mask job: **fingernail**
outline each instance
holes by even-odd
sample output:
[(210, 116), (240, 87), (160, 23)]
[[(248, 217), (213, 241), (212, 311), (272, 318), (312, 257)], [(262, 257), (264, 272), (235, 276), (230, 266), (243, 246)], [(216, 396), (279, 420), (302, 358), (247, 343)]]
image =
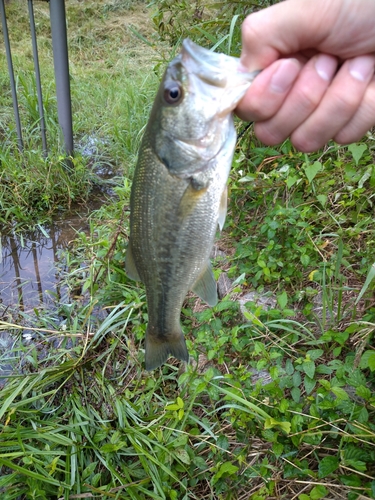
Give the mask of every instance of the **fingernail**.
[(280, 64), (273, 76), (272, 76), (270, 84), (270, 89), (276, 93), (283, 93), (287, 91), (295, 80), (300, 70), (300, 65), (296, 59), (284, 59), (286, 60), (281, 60)]
[(318, 74), (323, 80), (327, 81), (331, 80), (336, 70), (337, 66), (337, 60), (333, 57), (325, 54), (321, 54), (317, 56), (315, 63), (315, 68)]
[(360, 56), (353, 59), (349, 62), (349, 70), (351, 75), (356, 79), (362, 82), (368, 80), (374, 72), (375, 61), (373, 56)]

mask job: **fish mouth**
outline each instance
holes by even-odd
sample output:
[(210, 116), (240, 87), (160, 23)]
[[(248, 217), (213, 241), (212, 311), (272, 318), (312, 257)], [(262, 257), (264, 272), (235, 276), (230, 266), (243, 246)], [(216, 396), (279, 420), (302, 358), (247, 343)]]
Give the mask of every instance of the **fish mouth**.
[(187, 38), (183, 40), (181, 53), (183, 61), (188, 69), (204, 81), (212, 85), (223, 88), (227, 86), (240, 86), (251, 83), (260, 71), (248, 72), (238, 58), (219, 53), (214, 52), (198, 45)]

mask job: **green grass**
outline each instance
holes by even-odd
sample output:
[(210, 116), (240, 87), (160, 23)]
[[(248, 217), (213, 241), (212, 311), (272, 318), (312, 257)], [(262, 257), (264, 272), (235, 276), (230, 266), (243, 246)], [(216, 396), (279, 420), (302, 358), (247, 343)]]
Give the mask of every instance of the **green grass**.
[[(89, 161), (113, 163), (124, 175), (113, 201), (90, 216), (90, 234), (78, 233), (75, 243), (58, 265), (69, 293), (57, 311), (24, 311), (18, 318), (3, 310), (0, 329), (14, 336), (13, 352), (3, 353), (0, 363), (14, 363), (14, 373), (0, 390), (0, 495), (6, 500), (100, 498), (133, 499), (260, 500), (375, 499), (375, 363), (374, 246), (375, 242), (374, 199), (375, 172), (374, 138), (370, 133), (362, 142), (345, 148), (332, 144), (316, 154), (299, 154), (287, 141), (278, 148), (265, 148), (249, 130), (239, 141), (230, 180), (230, 206), (226, 225), (218, 244), (228, 257), (215, 263), (216, 278), (225, 272), (234, 282), (231, 292), (211, 310), (191, 295), (184, 304), (182, 322), (192, 360), (185, 372), (175, 360), (151, 374), (143, 371), (143, 341), (148, 318), (144, 289), (125, 276), (124, 259), (127, 246), (130, 182), (139, 142), (156, 87), (167, 45), (146, 29), (144, 3), (114, 2), (68, 2), (73, 104), (77, 139), (94, 136), (102, 140), (98, 157)], [(248, 302), (242, 314), (236, 298), (254, 290), (271, 295), (277, 305), (269, 310), (255, 302)], [(37, 160), (37, 147), (18, 159), (28, 165), (38, 161), (46, 165), (43, 176), (57, 184), (51, 165), (59, 163), (59, 159)], [(233, 24), (228, 17), (228, 34), (221, 49), (237, 50), (239, 17)], [(38, 217), (68, 203), (61, 199), (36, 208)], [(20, 14), (21, 4), (10, 4), (14, 22), (26, 22)], [(223, 39), (202, 19), (212, 45)], [(151, 45), (144, 44), (124, 23), (129, 22)], [(23, 333), (35, 335), (32, 343), (24, 341)], [(228, 3), (232, 20), (238, 12)], [(26, 43), (19, 35), (20, 49)], [(39, 203), (29, 201), (30, 210)], [(77, 160), (80, 169), (86, 160)], [(47, 37), (40, 45), (48, 47)]]

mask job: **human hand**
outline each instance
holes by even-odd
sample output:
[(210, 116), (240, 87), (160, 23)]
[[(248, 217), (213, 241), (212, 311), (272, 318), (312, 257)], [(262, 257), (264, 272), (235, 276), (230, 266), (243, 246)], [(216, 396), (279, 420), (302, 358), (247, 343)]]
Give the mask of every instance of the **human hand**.
[(290, 136), (292, 143), (301, 151), (310, 152), (320, 148), (331, 138), (342, 145), (357, 141), (375, 124), (375, 0), (287, 0), (246, 17), (242, 27), (243, 46), (241, 60), (249, 71), (265, 68), (255, 80), (235, 111), (239, 117), (248, 121), (255, 121), (255, 133), (262, 142), (269, 145), (278, 144)]

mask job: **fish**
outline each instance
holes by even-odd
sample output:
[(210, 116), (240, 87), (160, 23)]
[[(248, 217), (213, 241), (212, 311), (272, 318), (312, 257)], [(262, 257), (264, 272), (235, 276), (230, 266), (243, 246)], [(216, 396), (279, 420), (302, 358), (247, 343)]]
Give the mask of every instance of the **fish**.
[(223, 228), (227, 210), (227, 184), (236, 142), (236, 135), (232, 112), (249, 87), (258, 72), (248, 73), (237, 58), (213, 52), (185, 39), (180, 52), (168, 65), (160, 84), (141, 143), (131, 188), (130, 203), (130, 232), (124, 267), (129, 278), (145, 284), (148, 319), (145, 338), (145, 369), (151, 371), (165, 363), (170, 355), (187, 363), (189, 355), (180, 322), (181, 310), (188, 291), (192, 291), (210, 306), (215, 306), (218, 300), (216, 283), (210, 263), (210, 255), (218, 227)]

